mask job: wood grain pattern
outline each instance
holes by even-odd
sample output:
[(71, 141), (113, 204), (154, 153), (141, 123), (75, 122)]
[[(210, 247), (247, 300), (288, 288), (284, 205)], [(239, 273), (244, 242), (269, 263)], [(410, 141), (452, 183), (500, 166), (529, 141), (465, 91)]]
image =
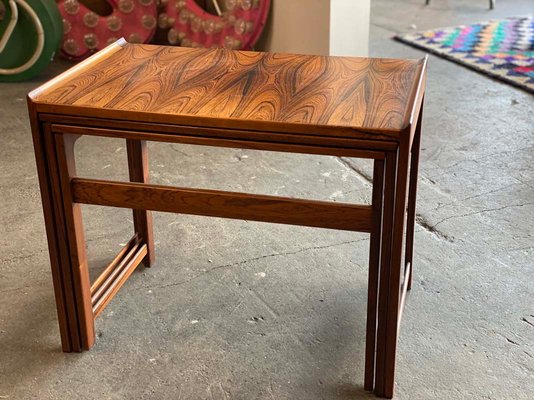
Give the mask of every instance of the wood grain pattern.
[(122, 119), (135, 121), (177, 123), (186, 125), (306, 133), (321, 129), (331, 135), (350, 136), (356, 131), (400, 134), (409, 125), (423, 68), (423, 60), (406, 60), (336, 57), (233, 51), (222, 49), (198, 49), (128, 44), (122, 43), (79, 73), (72, 73), (31, 93), (30, 97), (36, 104), (37, 111), (77, 115)]
[(346, 204), (311, 200), (294, 199), (274, 196), (258, 195), (199, 189), (180, 188), (157, 185), (115, 182), (90, 179), (74, 178), (71, 183), (74, 201), (79, 203), (188, 214), (250, 220), (355, 231), (369, 232), (371, 225), (371, 206)]

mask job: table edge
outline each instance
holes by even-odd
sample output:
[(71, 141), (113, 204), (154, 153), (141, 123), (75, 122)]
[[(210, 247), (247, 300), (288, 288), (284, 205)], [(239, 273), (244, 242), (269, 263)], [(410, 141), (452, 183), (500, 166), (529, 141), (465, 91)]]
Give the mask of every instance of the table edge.
[(36, 103), (39, 96), (51, 90), (56, 85), (72, 75), (80, 74), (94, 63), (101, 61), (109, 57), (118, 51), (123, 49), (128, 44), (124, 38), (121, 38), (113, 43), (84, 60), (51, 79), (28, 93), (28, 97), (32, 102)]

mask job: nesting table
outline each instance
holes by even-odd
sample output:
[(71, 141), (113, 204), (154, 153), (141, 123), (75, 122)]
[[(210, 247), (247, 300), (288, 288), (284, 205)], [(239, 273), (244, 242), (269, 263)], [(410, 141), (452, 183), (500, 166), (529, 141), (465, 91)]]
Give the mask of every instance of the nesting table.
[[(89, 350), (95, 342), (94, 321), (140, 263), (150, 268), (155, 258), (151, 211), (158, 211), (251, 220), (370, 233), (365, 372), (364, 387), (383, 397), (393, 397), (397, 340), (406, 294), (411, 285), (415, 212), (423, 98), (425, 89), (426, 59), (410, 60), (333, 57), (138, 45), (119, 40), (31, 92), (28, 101), (49, 249), (62, 346), (64, 352)], [(360, 205), (242, 193), (154, 185), (149, 183), (147, 141), (152, 141), (374, 159), (372, 203)], [(80, 204), (89, 204), (133, 209), (134, 231), (132, 238), (94, 282), (90, 282)], [(89, 179), (76, 175), (74, 149), (77, 138), (83, 135), (119, 138), (126, 140), (130, 182)]]

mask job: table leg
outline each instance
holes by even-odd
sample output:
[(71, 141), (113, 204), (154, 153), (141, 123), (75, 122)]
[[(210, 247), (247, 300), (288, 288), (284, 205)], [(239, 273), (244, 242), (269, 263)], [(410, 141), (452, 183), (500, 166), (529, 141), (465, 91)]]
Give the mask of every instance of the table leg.
[[(143, 140), (136, 140), (126, 139), (130, 182), (149, 183), (149, 168), (147, 142)], [(143, 261), (144, 267), (149, 267), (153, 265), (155, 261), (155, 254), (153, 234), (153, 228), (152, 215), (151, 211), (143, 210), (133, 210), (134, 229), (141, 239), (147, 246), (147, 254)]]
[(416, 203), (417, 185), (419, 165), (419, 159), (421, 139), (421, 128), (423, 109), (421, 108), (418, 119), (411, 150), (411, 160), (409, 186), (408, 204), (407, 219), (407, 225), (405, 259), (406, 264), (410, 262), (410, 272), (407, 283), (407, 289), (410, 290), (412, 285), (413, 271), (413, 259), (414, 237), (416, 210)]
[[(80, 204), (73, 203), (70, 187), (70, 178), (76, 175), (75, 167), (74, 146), (77, 137), (70, 135), (54, 135), (58, 180), (56, 190), (62, 197), (57, 199), (62, 202), (64, 217), (64, 229), (66, 234), (68, 255), (68, 264), (64, 268), (70, 269), (70, 277), (72, 281), (72, 294), (77, 320), (77, 327), (79, 339), (79, 345), (74, 345), (72, 350), (76, 351), (87, 350), (93, 346), (95, 340), (94, 327), (94, 317), (92, 309), (89, 274), (86, 253), (81, 211)], [(52, 148), (49, 155), (53, 155)]]
[(55, 200), (55, 189), (54, 182), (60, 179), (53, 180), (55, 168), (55, 157), (50, 161), (47, 150), (47, 137), (51, 137), (48, 124), (39, 125), (36, 123), (33, 129), (33, 138), (39, 181), (48, 245), (56, 305), (63, 352), (73, 352), (79, 345), (78, 332), (71, 286), (70, 268), (62, 268), (69, 263), (64, 262), (63, 250), (66, 240), (62, 226), (62, 211), (58, 213), (58, 204)]
[(389, 299), (392, 242), (395, 195), (395, 185), (397, 156), (396, 152), (386, 152), (384, 186), (382, 233), (379, 278), (378, 305), (378, 319), (376, 349), (375, 382), (375, 394), (385, 397), (385, 384), (384, 375), (386, 361), (385, 359), (386, 355), (385, 351), (388, 328), (387, 320)]
[(380, 272), (379, 305), (376, 380), (375, 393), (380, 396), (389, 398), (393, 396), (397, 344), (402, 271), (401, 264), (402, 257), (405, 215), (409, 150), (407, 143), (401, 143), (398, 152), (398, 162), (394, 153), (389, 153), (386, 157), (386, 175), (384, 209), (385, 215), (383, 229), (390, 232), (382, 236), (391, 240), (383, 240), (382, 256), (383, 260)]
[(372, 229), (370, 235), (369, 268), (368, 287), (367, 321), (365, 371), (364, 388), (372, 392), (374, 386), (376, 343), (377, 315), (379, 273), (382, 224), (382, 209), (384, 182), (384, 160), (374, 160), (373, 177), (372, 210)]

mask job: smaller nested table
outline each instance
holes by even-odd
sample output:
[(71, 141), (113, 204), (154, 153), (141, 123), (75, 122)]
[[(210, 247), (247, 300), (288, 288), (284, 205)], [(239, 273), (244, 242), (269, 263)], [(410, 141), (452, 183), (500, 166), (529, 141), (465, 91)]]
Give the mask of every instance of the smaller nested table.
[[(95, 342), (94, 321), (140, 263), (149, 268), (154, 262), (154, 245), (150, 210), (251, 220), (364, 232), (370, 233), (370, 244), (365, 373), (365, 388), (385, 397), (393, 396), (396, 350), (400, 319), (406, 294), (411, 284), (416, 191), (426, 60), (369, 59), (197, 49), (128, 44), (120, 40), (31, 92), (28, 100), (47, 234), (62, 345), (64, 352), (89, 350)], [(324, 155), (368, 158), (374, 160), (372, 204), (358, 205), (250, 194), (153, 185), (148, 182), (147, 141), (153, 141)], [(132, 239), (93, 283), (89, 279), (80, 203), (133, 209), (135, 233)], [(73, 150), (76, 139), (82, 135), (126, 139), (130, 182), (95, 180), (77, 176)]]

